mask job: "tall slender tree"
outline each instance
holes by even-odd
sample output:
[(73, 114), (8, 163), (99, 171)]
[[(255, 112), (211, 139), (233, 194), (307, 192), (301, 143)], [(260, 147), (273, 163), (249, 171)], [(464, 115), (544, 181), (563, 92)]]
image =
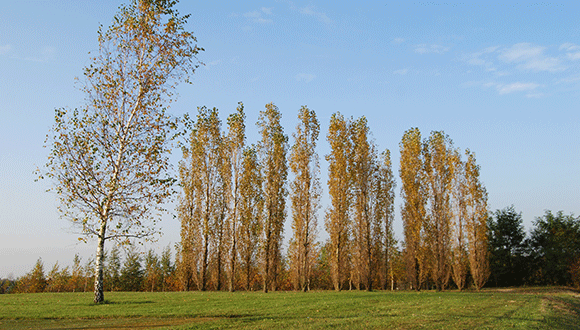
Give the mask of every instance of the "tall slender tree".
[(280, 122), (281, 118), (281, 113), (273, 103), (268, 103), (265, 110), (260, 112), (259, 119), (257, 123), (261, 137), (259, 145), (263, 175), (264, 215), (262, 227), (263, 231), (263, 273), (263, 289), (265, 293), (271, 288), (276, 290), (279, 271), (281, 267), (281, 248), (284, 220), (286, 215), (285, 204), (285, 198), (287, 194), (286, 184), (288, 168), (286, 158), (288, 146), (288, 139)]
[(302, 106), (298, 115), (299, 122), (293, 135), (295, 141), (290, 151), (289, 165), (294, 177), (291, 187), (290, 195), (292, 211), (292, 223), (293, 235), (289, 249), (291, 273), (293, 274), (295, 288), (305, 291), (309, 289), (313, 264), (316, 260), (315, 247), (317, 232), (317, 212), (320, 206), (321, 189), (319, 175), (319, 161), (316, 146), (320, 129), (319, 122), (314, 111)]
[(229, 245), (230, 249), (229, 254), (229, 292), (235, 291), (236, 263), (238, 256), (237, 244), (241, 222), (240, 203), (242, 192), (240, 188), (240, 183), (243, 173), (243, 153), (246, 139), (245, 132), (245, 116), (243, 104), (240, 101), (236, 113), (230, 115), (227, 120), (228, 126), (228, 136), (227, 140), (229, 145), (229, 161), (231, 177), (230, 191), (229, 192), (231, 201), (230, 213), (228, 219)]
[(489, 215), (487, 203), (487, 192), (484, 186), (479, 179), (480, 173), (480, 166), (476, 164), (475, 155), (467, 149), (465, 153), (467, 157), (464, 170), (466, 189), (466, 226), (469, 255), (469, 267), (474, 284), (477, 290), (480, 290), (485, 284), (490, 276), (488, 240), (488, 230), (487, 223)]
[(264, 200), (262, 194), (262, 179), (259, 161), (257, 154), (256, 147), (252, 145), (251, 147), (246, 147), (243, 152), (242, 163), (242, 174), (239, 182), (240, 186), (240, 190), (239, 213), (240, 217), (239, 236), (239, 251), (243, 273), (244, 285), (246, 290), (250, 289), (253, 278), (254, 278), (260, 240), (261, 227), (262, 221)]
[(411, 128), (405, 132), (400, 143), (400, 175), (402, 183), (401, 191), (401, 195), (403, 202), (401, 213), (403, 221), (405, 243), (404, 256), (407, 274), (407, 279), (414, 290), (420, 290), (427, 276), (428, 269), (427, 264), (426, 246), (424, 242), (425, 230), (426, 205), (427, 199), (426, 195), (427, 191), (424, 181), (425, 175), (422, 147), (421, 134), (418, 128)]
[(451, 273), (450, 263), (451, 251), (451, 220), (453, 215), (451, 205), (452, 187), (455, 165), (454, 167), (456, 151), (454, 150), (452, 141), (447, 135), (440, 131), (433, 131), (425, 143), (424, 153), (426, 176), (426, 181), (428, 189), (427, 231), (428, 233), (427, 237), (432, 263), (431, 267), (433, 280), (438, 291), (443, 290), (447, 286)]
[(171, 187), (174, 180), (168, 175), (170, 140), (176, 121), (166, 114), (166, 105), (174, 99), (173, 90), (177, 82), (188, 79), (198, 65), (196, 56), (201, 49), (195, 45), (196, 40), (192, 33), (185, 30), (188, 15), (182, 16), (173, 8), (177, 1), (152, 0), (133, 0), (129, 5), (121, 7), (107, 31), (98, 30), (99, 50), (84, 70), (86, 82), (83, 89), (86, 94), (87, 106), (71, 112), (63, 109), (56, 109), (55, 122), (49, 137), (51, 148), (47, 164), (48, 176), (54, 179), (61, 203), (60, 212), (81, 228), (86, 238), (97, 238), (94, 290), (94, 303), (104, 302), (103, 290), (105, 241), (111, 239), (123, 240), (148, 237), (154, 233), (161, 206), (173, 192)]
[(350, 224), (349, 211), (352, 197), (349, 173), (349, 167), (352, 151), (352, 143), (349, 137), (349, 124), (342, 114), (338, 112), (331, 116), (327, 137), (330, 147), (330, 153), (325, 157), (329, 164), (328, 175), (328, 186), (331, 204), (326, 214), (325, 225), (326, 229), (329, 234), (329, 263), (332, 282), (335, 290), (340, 291), (343, 287), (349, 272), (349, 257), (348, 257), (350, 233)]
[(381, 155), (377, 170), (374, 187), (375, 203), (374, 211), (375, 233), (378, 234), (375, 241), (377, 260), (382, 260), (382, 265), (377, 270), (380, 274), (383, 289), (386, 290), (390, 284), (390, 289), (394, 290), (394, 270), (393, 263), (396, 246), (396, 241), (393, 228), (394, 216), (394, 203), (396, 182), (392, 170), (392, 165), (390, 156), (390, 152), (387, 148)]
[(468, 211), (467, 207), (469, 195), (467, 187), (466, 176), (465, 170), (466, 170), (465, 162), (461, 160), (458, 154), (456, 156), (455, 173), (453, 177), (453, 199), (452, 197), (453, 212), (451, 236), (451, 263), (453, 280), (459, 290), (465, 289), (469, 265), (466, 223), (468, 215)]
[(182, 225), (181, 238), (182, 255), (187, 256), (191, 253), (190, 258), (183, 258), (184, 268), (190, 267), (186, 264), (193, 261), (194, 265), (191, 270), (194, 274), (198, 273), (197, 283), (200, 290), (205, 291), (208, 283), (210, 259), (212, 255), (212, 249), (219, 247), (219, 241), (220, 227), (223, 216), (224, 181), (223, 172), (223, 137), (221, 133), (221, 122), (216, 108), (210, 109), (202, 107), (198, 109), (197, 120), (193, 126), (190, 138), (190, 147), (183, 150), (184, 158), (180, 165), (180, 181), (184, 190), (179, 207), (179, 214)]
[(373, 226), (373, 206), (375, 199), (373, 193), (373, 186), (377, 164), (376, 148), (370, 138), (370, 131), (366, 118), (363, 116), (353, 122), (350, 128), (351, 130), (350, 134), (353, 148), (352, 159), (352, 164), (350, 171), (352, 182), (353, 204), (353, 225), (352, 229), (353, 241), (353, 254), (352, 258), (354, 281), (356, 288), (360, 289), (362, 284), (368, 292), (372, 290), (373, 272), (375, 266), (374, 245), (373, 237), (377, 237), (374, 233), (378, 226)]

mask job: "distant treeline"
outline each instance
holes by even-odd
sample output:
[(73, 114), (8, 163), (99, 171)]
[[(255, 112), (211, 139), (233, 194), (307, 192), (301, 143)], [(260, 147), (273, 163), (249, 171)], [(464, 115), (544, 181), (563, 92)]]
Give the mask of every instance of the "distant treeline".
[[(486, 283), (486, 287), (499, 287), (533, 285), (562, 285), (580, 287), (580, 218), (560, 212), (555, 214), (548, 210), (542, 217), (536, 218), (533, 227), (527, 236), (524, 230), (521, 215), (512, 206), (494, 212), (488, 220), (490, 271), (490, 280)], [(152, 249), (143, 254), (132, 248), (121, 250), (115, 248), (107, 253), (105, 291), (179, 291), (187, 289), (175, 264), (180, 262), (174, 259), (169, 248), (165, 249), (159, 257)], [(19, 279), (0, 279), (0, 293), (55, 292), (84, 292), (93, 290), (94, 272), (94, 258), (84, 262), (76, 255), (71, 266), (62, 267), (58, 262), (47, 272), (40, 258), (32, 270)], [(329, 250), (330, 242), (317, 246), (317, 258), (312, 271), (311, 289), (334, 289), (329, 266)], [(411, 284), (407, 279), (405, 265), (401, 249), (397, 247), (394, 254), (395, 258), (393, 270), (394, 284), (393, 289), (409, 289)], [(287, 257), (283, 257), (279, 290), (294, 290), (289, 270)], [(261, 290), (262, 280), (257, 268), (250, 282), (249, 290)], [(245, 279), (239, 276), (234, 283), (236, 289), (243, 291), (246, 287)], [(206, 289), (217, 290), (217, 278), (209, 277)], [(428, 279), (424, 288), (435, 288), (435, 281)], [(456, 289), (456, 285), (450, 284), (448, 289)]]

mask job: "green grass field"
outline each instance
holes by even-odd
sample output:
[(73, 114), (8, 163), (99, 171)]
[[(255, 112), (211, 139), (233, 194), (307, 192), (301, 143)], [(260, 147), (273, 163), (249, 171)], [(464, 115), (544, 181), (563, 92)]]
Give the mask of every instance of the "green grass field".
[(304, 293), (298, 292), (271, 292), (267, 294), (255, 292), (203, 292), (137, 293), (122, 292), (106, 293), (107, 304), (93, 305), (91, 293), (53, 293), (0, 295), (0, 329), (151, 329), (155, 328), (182, 329), (240, 328), (253, 329), (304, 328), (308, 329), (367, 328), (410, 329), (420, 328), (435, 329), (503, 329), (507, 328), (536, 329), (554, 328), (565, 329), (580, 328), (580, 295), (572, 290), (549, 288), (494, 290), (479, 292), (395, 292), (321, 291)]

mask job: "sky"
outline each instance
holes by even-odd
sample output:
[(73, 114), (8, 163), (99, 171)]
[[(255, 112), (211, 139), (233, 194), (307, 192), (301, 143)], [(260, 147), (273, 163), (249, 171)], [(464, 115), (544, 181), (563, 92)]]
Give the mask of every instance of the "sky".
[[(326, 138), (330, 116), (337, 111), (348, 117), (366, 116), (378, 150), (391, 150), (394, 174), (399, 175), (399, 143), (405, 131), (417, 126), (425, 138), (433, 130), (446, 132), (458, 148), (474, 151), (489, 198), (488, 204), (491, 211), (513, 205), (522, 215), (526, 232), (532, 228), (534, 220), (549, 210), (579, 215), (580, 159), (580, 4), (571, 2), (502, 3), (311, 1), (183, 1), (176, 6), (181, 14), (191, 14), (187, 26), (205, 50), (198, 55), (203, 64), (192, 77), (193, 84), (177, 86), (178, 98), (169, 109), (172, 115), (195, 114), (198, 106), (217, 107), (224, 121), (241, 100), (246, 109), (248, 143), (257, 143), (256, 121), (265, 104), (273, 102), (282, 113), (282, 123), (291, 143), (299, 109), (303, 104), (316, 111), (322, 127), (317, 150), (320, 156), (323, 187), (322, 213), (329, 203), (326, 186), (328, 144)], [(90, 64), (88, 53), (98, 51), (97, 30), (109, 26), (122, 1), (23, 1), (0, 2), (0, 278), (20, 276), (31, 270), (37, 259), (41, 257), (47, 270), (58, 261), (61, 266), (70, 265), (76, 252), (86, 261), (96, 251), (96, 242), (79, 243), (77, 230), (56, 211), (59, 204), (56, 194), (45, 191), (53, 185), (47, 179), (36, 182), (34, 171), (46, 163), (49, 148), (43, 147), (57, 108), (73, 109), (85, 105), (85, 95), (81, 92), (83, 68)], [(179, 221), (169, 213), (161, 222), (162, 234), (157, 243), (147, 243), (141, 249), (162, 249), (179, 241)], [(400, 180), (397, 181), (395, 231), (399, 240), (403, 239), (400, 215)], [(326, 239), (322, 216), (318, 220), (321, 240)], [(175, 166), (182, 157), (178, 149), (170, 156)], [(286, 219), (285, 240), (291, 236), (290, 218)]]

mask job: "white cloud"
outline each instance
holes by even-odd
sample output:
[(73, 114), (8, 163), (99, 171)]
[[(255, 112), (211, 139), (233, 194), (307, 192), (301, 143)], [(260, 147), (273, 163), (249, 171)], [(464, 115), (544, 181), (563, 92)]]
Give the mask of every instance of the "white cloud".
[(567, 55), (568, 59), (573, 60), (579, 60), (580, 58), (580, 52), (575, 52), (577, 53), (567, 53)]
[(570, 43), (563, 43), (559, 48), (559, 50), (563, 50), (570, 51), (580, 50), (580, 46)]
[(406, 75), (408, 73), (408, 69), (404, 68), (406, 69), (401, 69), (393, 71), (393, 74), (404, 75)]
[(393, 38), (393, 43), (398, 44), (400, 44), (404, 42), (406, 40), (403, 38), (395, 38), (394, 40)]
[(438, 54), (442, 54), (448, 51), (449, 51), (450, 48), (439, 45), (434, 44), (430, 45), (424, 44), (420, 44), (415, 47), (415, 52), (421, 54), (434, 53)]
[(560, 59), (544, 55), (545, 47), (533, 45), (529, 43), (518, 43), (509, 48), (501, 50), (498, 59), (506, 63), (511, 63), (518, 64), (518, 68), (520, 69), (536, 71), (546, 71), (553, 72), (566, 70), (561, 64)]
[(259, 18), (261, 15), (262, 14), (258, 11), (251, 11), (253, 12), (248, 12), (243, 14), (244, 17), (249, 18)]
[(9, 44), (5, 44), (7, 45), (0, 46), (0, 55), (6, 54), (12, 50), (12, 46)]
[(303, 81), (307, 83), (311, 82), (312, 80), (316, 78), (316, 75), (312, 74), (302, 73), (298, 73), (300, 74), (297, 74), (295, 78), (296, 78), (297, 81)]
[(330, 24), (333, 22), (332, 21), (325, 13), (316, 11), (315, 7), (311, 5), (299, 9), (299, 12), (305, 15), (314, 17), (319, 21), (326, 24)]
[(262, 7), (259, 11), (257, 10), (249, 12), (244, 13), (243, 16), (251, 20), (252, 22), (262, 24), (268, 24), (273, 23), (273, 19), (263, 17), (263, 14), (270, 15), (272, 14), (272, 8), (270, 8)]
[(489, 57), (500, 47), (495, 46), (493, 47), (488, 47), (479, 52), (472, 53), (467, 55), (463, 56), (463, 60), (467, 63), (472, 65), (481, 66), (485, 67), (487, 72), (496, 72), (497, 70), (494, 65), (492, 61)]
[(541, 85), (539, 85), (535, 83), (525, 83), (517, 82), (512, 84), (504, 85), (497, 85), (496, 87), (500, 95), (509, 94), (509, 93), (534, 90)]
[(569, 43), (565, 43), (560, 46), (559, 50), (565, 50), (567, 51), (566, 55), (568, 59), (573, 61), (575, 60), (579, 60), (580, 58), (580, 46), (575, 44)]

